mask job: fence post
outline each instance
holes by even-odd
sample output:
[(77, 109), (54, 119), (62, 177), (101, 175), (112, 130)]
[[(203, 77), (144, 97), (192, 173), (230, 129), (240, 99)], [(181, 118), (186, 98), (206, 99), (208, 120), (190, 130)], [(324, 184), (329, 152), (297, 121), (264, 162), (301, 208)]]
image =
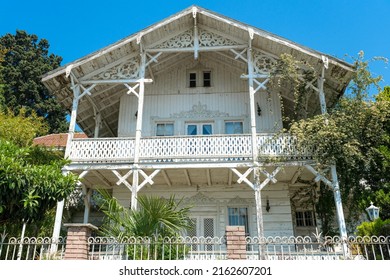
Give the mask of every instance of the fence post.
[(72, 224), (64, 224), (64, 226), (68, 228), (64, 260), (88, 260), (89, 249), (88, 244), (88, 238), (90, 237), (93, 230), (97, 230), (97, 228), (91, 224), (85, 224), (76, 223)]
[(227, 254), (227, 256), (228, 260), (245, 260), (247, 255), (246, 248), (246, 242), (245, 227), (243, 226), (227, 226), (226, 229)]

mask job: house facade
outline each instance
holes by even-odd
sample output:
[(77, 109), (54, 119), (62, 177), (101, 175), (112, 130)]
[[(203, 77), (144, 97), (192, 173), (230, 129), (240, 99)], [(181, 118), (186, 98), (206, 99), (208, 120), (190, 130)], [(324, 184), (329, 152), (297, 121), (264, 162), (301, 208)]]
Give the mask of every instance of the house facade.
[[(71, 160), (63, 171), (78, 174), (86, 196), (84, 222), (89, 222), (90, 197), (93, 189), (106, 188), (126, 207), (137, 209), (137, 196), (142, 194), (166, 197), (173, 195), (190, 206), (194, 227), (188, 235), (205, 236), (224, 236), (226, 225), (243, 225), (248, 236), (281, 236), (306, 235), (314, 231), (317, 224), (313, 207), (302, 203), (297, 194), (313, 187), (306, 182), (323, 182), (334, 190), (340, 234), (346, 236), (345, 225), (335, 165), (326, 171), (318, 170), (311, 159), (310, 149), (298, 149), (296, 141), (292, 136), (280, 132), (285, 125), (284, 117), (292, 115), (294, 110), (294, 96), (291, 84), (286, 83), (276, 90), (269, 87), (270, 74), (282, 54), (288, 54), (313, 66), (318, 74), (314, 80), (307, 82), (306, 107), (310, 115), (325, 114), (343, 93), (352, 76), (353, 70), (351, 65), (267, 32), (196, 6), (192, 6), (168, 18), (105, 48), (46, 74), (42, 80), (45, 85), (70, 112), (71, 119), (65, 156)], [(64, 201), (58, 203), (54, 235), (58, 237)], [(89, 137), (84, 139), (74, 137), (76, 123)]]

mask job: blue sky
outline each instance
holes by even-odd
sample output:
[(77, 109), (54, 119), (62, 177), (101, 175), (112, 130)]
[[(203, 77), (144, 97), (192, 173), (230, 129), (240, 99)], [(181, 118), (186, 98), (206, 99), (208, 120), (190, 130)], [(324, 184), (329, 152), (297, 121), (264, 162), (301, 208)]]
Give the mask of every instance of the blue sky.
[[(15, 34), (16, 29), (25, 30), (49, 41), (51, 52), (63, 57), (63, 64), (73, 61), (119, 40), (172, 15), (194, 4), (286, 38), (300, 44), (336, 57), (344, 59), (345, 55), (356, 57), (359, 51), (363, 50), (367, 59), (379, 56), (390, 58), (390, 0), (328, 0), (324, 1), (308, 0), (297, 0), (293, 1), (281, 0), (245, 0), (235, 1), (225, 0), (189, 1), (185, 0), (147, 1), (102, 1), (98, 0), (92, 1), (75, 0), (61, 1), (28, 1), (14, 0), (3, 2), (0, 6), (0, 36), (9, 33)], [(382, 62), (373, 62), (370, 68), (374, 75), (381, 75), (385, 78), (381, 86), (390, 85), (390, 66)]]

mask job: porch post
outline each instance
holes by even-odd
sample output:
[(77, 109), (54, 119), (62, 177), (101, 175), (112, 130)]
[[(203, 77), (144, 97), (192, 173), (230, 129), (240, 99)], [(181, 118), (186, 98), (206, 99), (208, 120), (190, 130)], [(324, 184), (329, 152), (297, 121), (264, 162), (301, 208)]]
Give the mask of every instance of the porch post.
[(138, 167), (140, 151), (140, 142), (142, 134), (142, 126), (143, 112), (144, 98), (145, 78), (146, 58), (146, 54), (142, 47), (142, 43), (139, 42), (140, 45), (141, 57), (140, 71), (139, 76), (140, 76), (138, 98), (138, 106), (136, 128), (135, 140), (134, 163), (133, 182), (132, 186), (131, 203), (131, 207), (133, 210), (137, 209), (137, 198), (139, 179), (139, 172)]
[(347, 249), (347, 245), (345, 242), (347, 239), (347, 233), (344, 215), (343, 210), (339, 184), (335, 165), (332, 165), (331, 168), (332, 184), (333, 182), (334, 198), (336, 207), (338, 223), (339, 227), (340, 236), (343, 242), (343, 252), (345, 257), (346, 257), (348, 252)]
[(85, 196), (84, 201), (85, 206), (84, 211), (84, 218), (83, 220), (84, 224), (87, 224), (89, 220), (90, 212), (90, 206), (92, 191), (93, 190), (84, 186), (83, 187), (83, 192)]
[[(80, 86), (75, 84), (74, 80), (72, 75), (70, 75), (73, 93), (73, 100), (72, 109), (69, 127), (67, 142), (65, 152), (65, 158), (68, 158), (70, 154), (71, 142), (73, 139), (75, 130), (77, 115), (78, 106), (80, 93)], [(59, 238), (62, 220), (63, 211), (64, 205), (64, 200), (60, 200), (62, 201), (57, 202), (56, 214), (52, 237), (55, 241)], [(57, 249), (57, 245), (53, 244), (51, 247), (51, 252), (54, 253)], [(62, 173), (65, 177), (68, 173), (68, 171), (63, 171)]]
[(252, 46), (252, 42), (253, 34), (250, 33), (249, 46), (247, 52), (248, 77), (249, 92), (250, 106), (251, 131), (252, 141), (252, 159), (254, 163), (257, 162), (258, 153), (256, 131), (256, 124), (255, 103), (254, 98), (256, 91), (254, 87), (254, 74), (253, 63)]
[(257, 228), (257, 233), (259, 238), (261, 238), (264, 236), (263, 217), (262, 206), (261, 195), (260, 178), (257, 169), (254, 169), (254, 173), (255, 181), (254, 185), (255, 199), (256, 204)]
[[(60, 233), (62, 220), (64, 205), (65, 200), (64, 199), (62, 200), (57, 202), (57, 204), (55, 220), (52, 237), (53, 241), (54, 241), (51, 246), (51, 253), (55, 253), (57, 250), (57, 242), (55, 242), (59, 239)], [(69, 173), (66, 171), (61, 173), (63, 173), (63, 175), (67, 175)]]
[(100, 127), (101, 123), (101, 116), (100, 112), (96, 112), (95, 115), (95, 125), (94, 134), (94, 138), (98, 138), (99, 136)]

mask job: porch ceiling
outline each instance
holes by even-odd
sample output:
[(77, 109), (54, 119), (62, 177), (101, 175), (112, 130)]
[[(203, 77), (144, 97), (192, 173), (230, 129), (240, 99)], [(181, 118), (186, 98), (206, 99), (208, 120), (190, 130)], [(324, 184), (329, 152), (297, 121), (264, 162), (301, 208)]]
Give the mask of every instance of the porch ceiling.
[[(177, 168), (173, 169), (163, 169), (152, 179), (154, 183), (145, 185), (152, 188), (170, 188), (186, 186), (192, 187), (223, 186), (245, 186), (250, 187), (244, 182), (238, 183), (238, 176), (228, 168), (196, 168), (180, 169)], [(276, 175), (277, 183), (284, 183), (293, 186), (306, 184), (314, 180), (314, 175), (301, 166), (286, 166)], [(102, 188), (113, 188), (117, 187), (118, 177), (114, 174), (112, 170), (90, 170), (80, 181), (89, 188), (97, 189)], [(123, 177), (129, 170), (118, 170), (119, 174)], [(242, 175), (248, 169), (246, 168), (236, 168)], [(264, 169), (270, 173), (276, 168), (271, 166)], [(145, 174), (151, 175), (154, 170), (144, 170)], [(131, 185), (133, 179), (132, 175), (130, 175), (127, 180)], [(253, 182), (253, 173), (248, 176), (249, 180)], [(260, 176), (261, 182), (266, 179), (265, 175)], [(143, 176), (140, 175), (140, 185), (144, 180)]]

